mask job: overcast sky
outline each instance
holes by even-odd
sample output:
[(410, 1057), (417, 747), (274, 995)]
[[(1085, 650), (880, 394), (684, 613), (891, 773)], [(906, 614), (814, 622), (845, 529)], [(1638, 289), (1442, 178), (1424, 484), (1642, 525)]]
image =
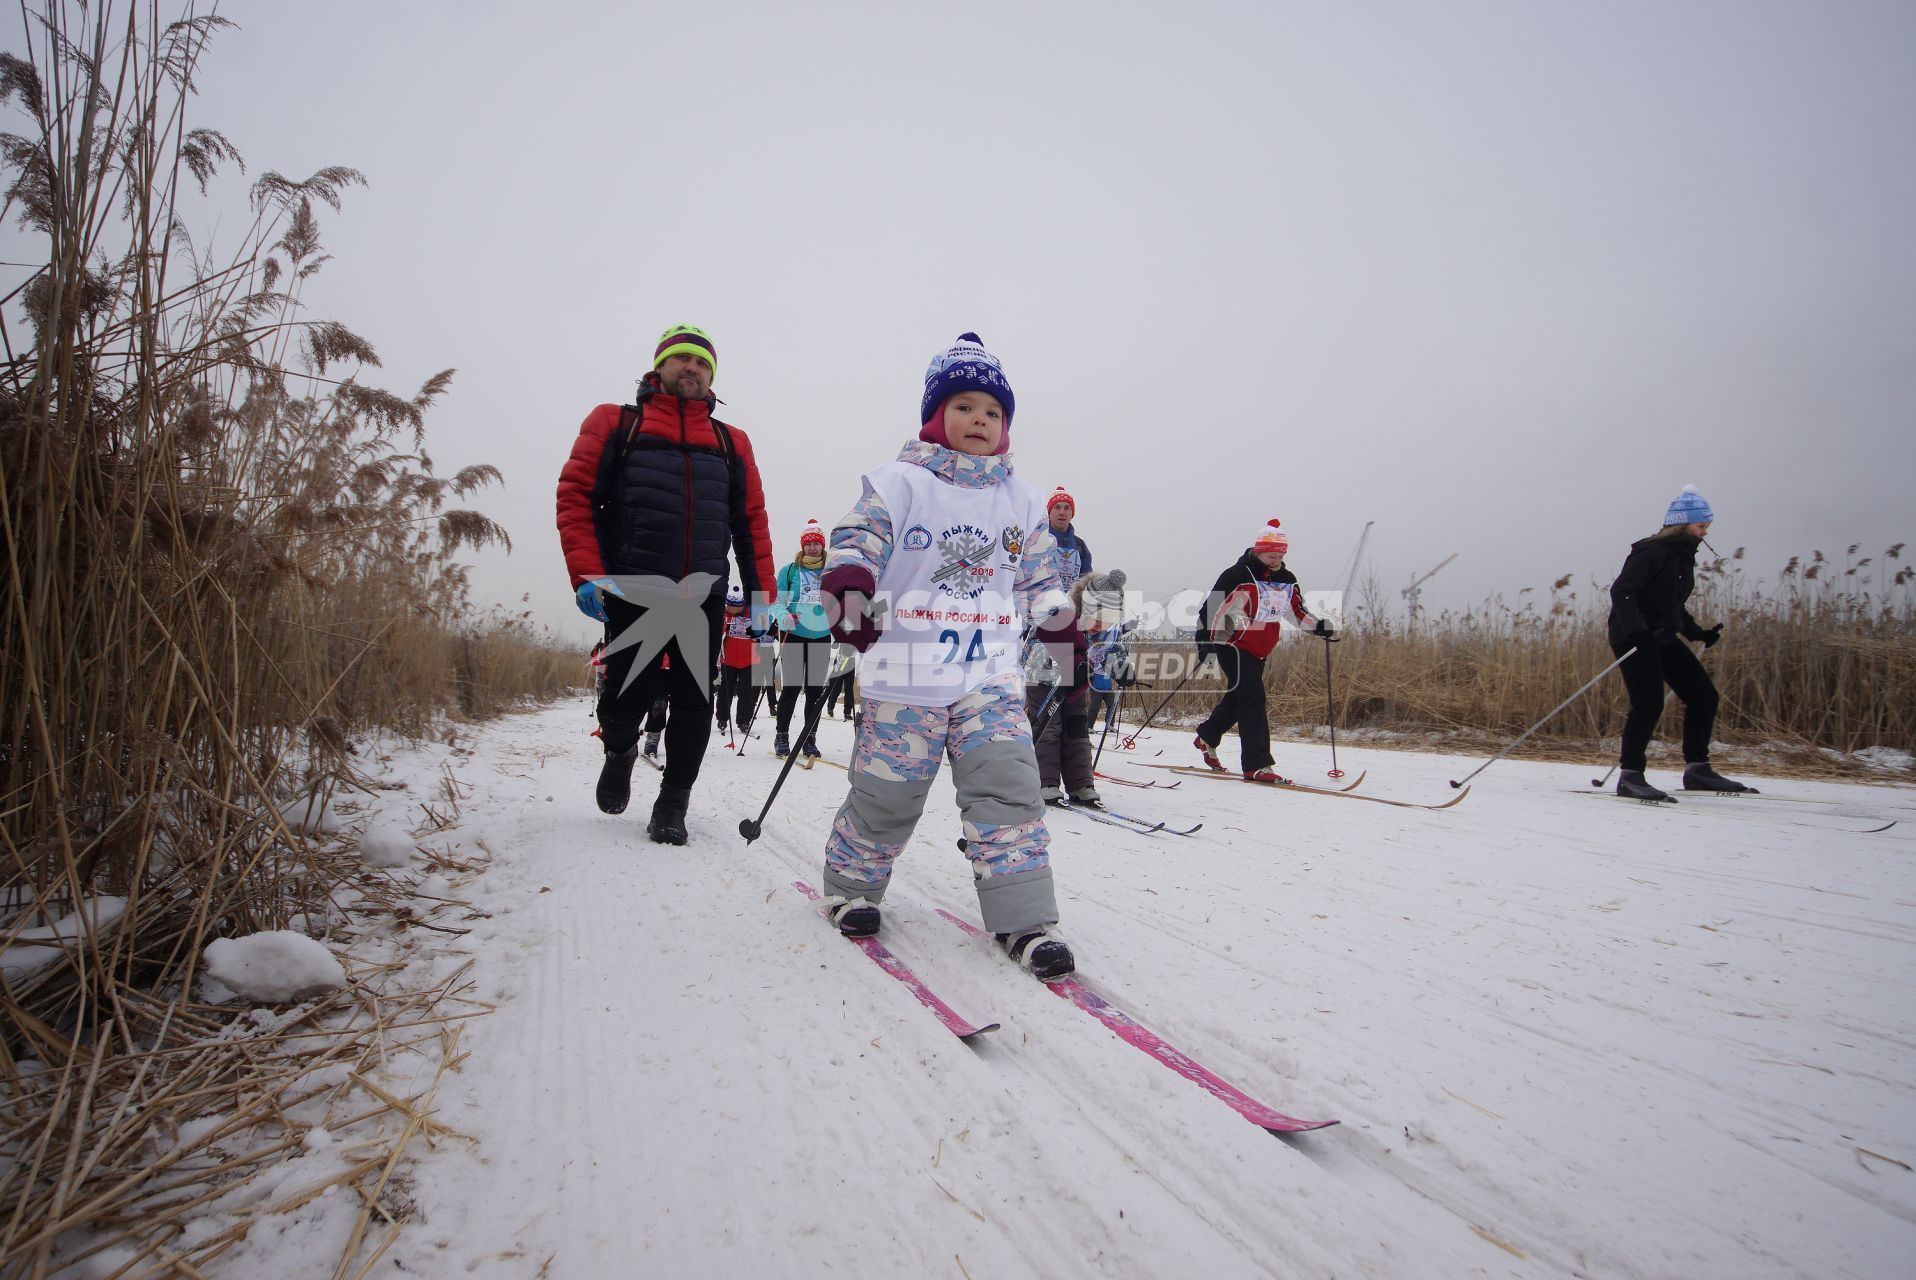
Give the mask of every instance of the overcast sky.
[[(1792, 554), (1916, 540), (1916, 5), (1903, 0), (1316, 3), (565, 3), (537, 16), (524, 4), (335, 0), (323, 6), (236, 3), (203, 68), (195, 122), (225, 131), (255, 174), (349, 164), (370, 178), (323, 227), (332, 261), (308, 293), (313, 315), (339, 319), (374, 342), (386, 365), (369, 379), (405, 393), (446, 365), (460, 373), (428, 427), (438, 469), (490, 460), (508, 481), (478, 504), (511, 530), (514, 554), (483, 557), (476, 583), (484, 600), (529, 597), (539, 619), (582, 638), (553, 525), (554, 482), (581, 420), (595, 404), (628, 400), (663, 327), (682, 320), (708, 329), (720, 352), (715, 389), (758, 450), (780, 564), (809, 516), (830, 525), (858, 495), (858, 476), (912, 437), (926, 359), (967, 328), (1001, 356), (1019, 401), (1012, 441), (1019, 474), (1041, 489), (1067, 485), (1097, 559), (1155, 595), (1209, 582), (1267, 517), (1282, 517), (1306, 588), (1335, 587), (1370, 520), (1369, 566), (1391, 594), (1454, 552), (1424, 602), (1459, 606), (1573, 573), (1605, 583), (1685, 481), (1717, 507), (1716, 547), (1744, 546), (1767, 577)], [(242, 225), (241, 178), (217, 187), (197, 225)]]

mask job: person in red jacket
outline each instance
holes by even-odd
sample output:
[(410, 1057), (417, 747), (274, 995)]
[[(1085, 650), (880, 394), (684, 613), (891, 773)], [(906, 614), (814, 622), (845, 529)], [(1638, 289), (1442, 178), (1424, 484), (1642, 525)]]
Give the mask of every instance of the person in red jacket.
[(737, 729), (749, 735), (759, 693), (752, 679), (758, 666), (758, 643), (763, 634), (751, 623), (743, 588), (735, 584), (728, 589), (725, 606), (722, 657), (716, 697), (715, 722), (720, 728), (731, 729), (735, 704)]
[(606, 759), (595, 792), (601, 811), (617, 814), (627, 807), (642, 721), (655, 698), (666, 693), (671, 703), (665, 742), (667, 761), (647, 832), (656, 843), (685, 844), (685, 814), (713, 724), (707, 708), (731, 553), (746, 598), (762, 611), (773, 588), (773, 569), (762, 485), (746, 433), (713, 417), (716, 352), (709, 335), (687, 324), (665, 330), (634, 405), (601, 404), (586, 417), (558, 480), (557, 525), (579, 609), (607, 626), (606, 682), (597, 707)]
[(1283, 565), (1289, 542), (1276, 520), (1269, 520), (1239, 560), (1220, 575), (1200, 610), (1199, 657), (1215, 659), (1226, 682), (1226, 690), (1207, 719), (1199, 726), (1194, 743), (1209, 769), (1225, 771), (1215, 751), (1224, 733), (1235, 724), (1239, 732), (1243, 778), (1250, 782), (1285, 784), (1289, 781), (1274, 772), (1265, 702), (1264, 663), (1279, 641), (1282, 619), (1288, 612), (1297, 624), (1328, 640), (1335, 633), (1331, 622), (1312, 617), (1305, 608), (1296, 577)]

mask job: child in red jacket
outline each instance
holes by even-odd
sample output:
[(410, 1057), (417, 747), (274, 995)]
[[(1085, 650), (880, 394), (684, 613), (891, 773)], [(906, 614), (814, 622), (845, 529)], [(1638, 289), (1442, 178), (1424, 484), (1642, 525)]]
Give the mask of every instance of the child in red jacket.
[(757, 696), (752, 677), (756, 663), (759, 632), (752, 623), (747, 611), (743, 588), (736, 583), (727, 589), (722, 624), (722, 650), (719, 680), (715, 701), (715, 719), (719, 729), (729, 729), (733, 722), (733, 705), (736, 698), (738, 728), (749, 731)]

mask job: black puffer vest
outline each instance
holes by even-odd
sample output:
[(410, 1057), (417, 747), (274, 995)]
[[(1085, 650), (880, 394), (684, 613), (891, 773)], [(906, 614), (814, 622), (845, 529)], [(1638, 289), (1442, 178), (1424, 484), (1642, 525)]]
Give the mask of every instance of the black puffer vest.
[[(747, 488), (728, 426), (710, 418), (712, 442), (688, 438), (683, 399), (647, 391), (636, 405), (624, 407), (619, 427), (606, 442), (594, 490), (595, 522), (603, 563), (608, 574), (657, 576), (677, 581), (699, 572), (713, 575), (715, 596), (724, 592), (735, 525), (746, 520)], [(648, 406), (678, 415), (677, 440), (639, 429)]]

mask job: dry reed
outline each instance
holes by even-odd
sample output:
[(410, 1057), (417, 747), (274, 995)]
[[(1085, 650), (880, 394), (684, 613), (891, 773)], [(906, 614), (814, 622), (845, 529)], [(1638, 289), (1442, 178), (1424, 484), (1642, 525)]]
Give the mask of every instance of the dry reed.
[[(378, 728), (416, 735), (575, 684), (580, 666), (517, 618), (474, 616), (460, 551), (508, 541), (504, 529), (462, 502), (500, 477), (489, 465), (440, 476), (424, 448), (425, 412), (450, 385), (450, 369), (404, 397), (360, 381), (378, 363), (371, 345), (339, 324), (305, 317), (301, 290), (323, 263), (318, 216), (363, 179), (334, 166), (298, 182), (268, 171), (254, 179), (240, 245), (221, 261), (194, 245), (183, 208), (241, 159), (222, 134), (187, 123), (193, 72), (224, 19), (197, 12), (163, 23), (154, 6), (48, 1), (27, 14), (28, 53), (0, 55), (0, 100), (25, 126), (0, 138), (7, 214), (44, 240), (47, 257), (0, 298), (0, 731), (0, 950), (10, 957), (0, 995), (0, 1273), (40, 1276), (122, 1236), (139, 1244), (122, 1272), (187, 1273), (218, 1251), (177, 1240), (180, 1217), (297, 1140), (305, 1123), (287, 1119), (302, 1083), (322, 1064), (352, 1064), (327, 1106), (346, 1127), (404, 1113), (396, 1130), (372, 1132), (355, 1173), (367, 1206), (340, 1273), (386, 1238), (398, 1157), (407, 1141), (440, 1133), (421, 1099), (381, 1095), (372, 1066), (402, 1022), (441, 1042), (439, 1063), (455, 1060), (461, 979), (409, 992), (400, 968), (361, 974), (332, 999), (289, 1010), (251, 1035), (195, 996), (202, 949), (211, 938), (352, 914), (361, 931), (432, 927), (388, 879), (367, 874), (347, 845), (293, 829), (280, 815), (288, 798), (355, 788), (354, 741)], [(216, 1140), (164, 1141), (201, 1114), (232, 1113)], [(64, 931), (30, 951), (18, 943), (64, 921)]]

